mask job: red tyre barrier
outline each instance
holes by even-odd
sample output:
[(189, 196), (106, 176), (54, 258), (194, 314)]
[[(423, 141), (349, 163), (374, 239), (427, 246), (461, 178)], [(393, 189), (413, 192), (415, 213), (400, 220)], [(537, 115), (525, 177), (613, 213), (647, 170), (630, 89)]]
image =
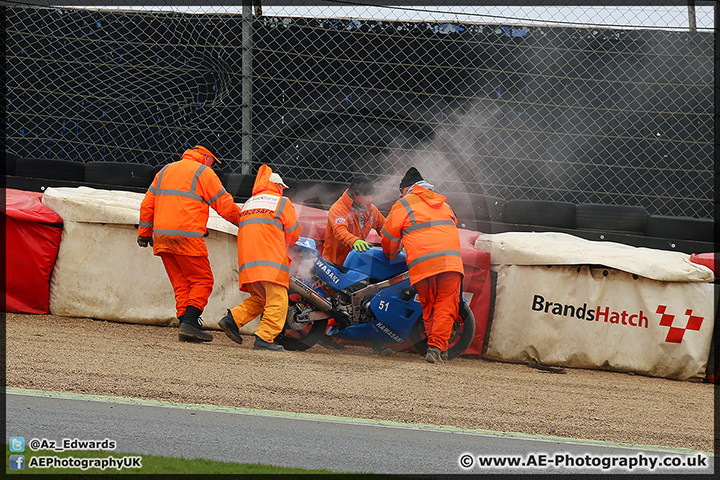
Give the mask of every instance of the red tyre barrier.
[(5, 213), (6, 239), (5, 261), (6, 265), (6, 288), (3, 311), (38, 314), (45, 314), (49, 312), (49, 287), (50, 277), (58, 253), (62, 230), (62, 219), (54, 212), (41, 203), (42, 194), (11, 189), (6, 189), (6, 209)]
[[(710, 383), (718, 383), (717, 371), (720, 369), (720, 355), (716, 351), (716, 345), (715, 341), (716, 335), (714, 335), (710, 351), (707, 367), (706, 380)], [(694, 263), (703, 265), (711, 269), (716, 276), (719, 275), (715, 267), (715, 257), (716, 253), (703, 253), (701, 254), (691, 254), (690, 261)], [(720, 305), (717, 305), (715, 323), (716, 329), (717, 327), (718, 310), (720, 310)], [(717, 277), (714, 283), (718, 283)]]

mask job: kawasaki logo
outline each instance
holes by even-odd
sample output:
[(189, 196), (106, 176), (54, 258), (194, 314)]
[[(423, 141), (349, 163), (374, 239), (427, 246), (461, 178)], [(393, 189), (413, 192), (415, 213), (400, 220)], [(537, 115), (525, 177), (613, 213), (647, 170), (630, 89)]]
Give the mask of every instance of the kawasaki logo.
[[(583, 320), (635, 327), (648, 328), (648, 318), (641, 309), (638, 313), (630, 313), (624, 310), (621, 312), (612, 310), (608, 307), (598, 306), (594, 309), (588, 307), (586, 302), (581, 306), (570, 305), (554, 302), (546, 301), (542, 295), (534, 295), (531, 310), (536, 311), (550, 313), (554, 315), (575, 318)], [(673, 326), (675, 316), (666, 312), (667, 306), (660, 304), (654, 312), (661, 315), (659, 326), (670, 327), (665, 342), (674, 343), (681, 343), (686, 330), (700, 330), (704, 317), (697, 316), (692, 314), (692, 309), (687, 309), (685, 314), (689, 318), (685, 327)]]
[(329, 279), (334, 283), (336, 284), (339, 282), (339, 278), (332, 270), (332, 269), (323, 262), (321, 260), (317, 260), (316, 263), (317, 268), (326, 274)]
[(405, 339), (403, 339), (397, 335), (394, 331), (381, 322), (377, 321), (379, 322), (376, 322), (375, 327), (381, 331), (386, 334), (391, 338), (398, 343), (403, 343)]

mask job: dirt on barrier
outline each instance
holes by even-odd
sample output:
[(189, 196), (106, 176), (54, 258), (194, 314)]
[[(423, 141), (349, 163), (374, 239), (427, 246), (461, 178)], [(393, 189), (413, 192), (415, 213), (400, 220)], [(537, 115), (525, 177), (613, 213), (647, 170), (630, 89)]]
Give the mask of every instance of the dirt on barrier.
[(686, 448), (706, 452), (714, 452), (713, 385), (595, 370), (565, 369), (565, 375), (522, 365), (487, 361), (476, 358), (458, 358), (444, 365), (427, 364), (416, 353), (400, 352), (387, 357), (376, 356), (368, 346), (350, 346), (338, 351), (317, 345), (304, 352), (269, 352), (252, 350), (253, 336), (245, 336), (243, 345), (236, 345), (218, 330), (211, 344), (178, 343), (177, 328), (116, 323), (82, 318), (7, 313), (6, 318), (6, 382), (9, 387), (129, 397), (184, 403), (209, 404), (395, 421), (601, 441)]

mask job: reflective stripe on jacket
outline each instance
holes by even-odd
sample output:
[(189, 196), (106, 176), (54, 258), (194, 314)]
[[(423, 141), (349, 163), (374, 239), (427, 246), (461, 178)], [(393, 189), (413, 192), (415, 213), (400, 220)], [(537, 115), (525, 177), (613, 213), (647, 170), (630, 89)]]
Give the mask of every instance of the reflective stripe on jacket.
[(365, 212), (358, 212), (352, 209), (353, 201), (346, 189), (341, 197), (332, 205), (329, 211), (322, 257), (331, 262), (342, 265), (345, 259), (352, 248), (353, 243), (358, 239), (365, 240), (373, 228), (380, 234), (385, 221), (385, 217), (380, 212), (375, 205), (371, 204)]
[(241, 208), (237, 241), (238, 245), (239, 279), (240, 289), (246, 291), (245, 284), (262, 281), (279, 284), (287, 288), (289, 284), (289, 260), (287, 254), (287, 247), (295, 243), (299, 238), (301, 229), (297, 219), (295, 208), (288, 198), (281, 196), (280, 187), (269, 181), (272, 170), (266, 165), (262, 165), (257, 174), (251, 197)]
[(141, 205), (138, 235), (146, 237), (153, 236), (153, 251), (156, 255), (162, 252), (192, 256), (208, 256), (208, 251), (203, 237), (206, 233), (210, 207), (231, 223), (238, 224), (238, 208), (230, 194), (226, 192), (216, 173), (202, 163), (204, 159), (202, 155), (192, 150), (186, 150), (181, 159), (164, 167), (156, 176), (144, 197)]
[(411, 283), (414, 284), (428, 277), (439, 273), (452, 271), (464, 274), (457, 220), (445, 197), (425, 188), (415, 185), (410, 192), (394, 204), (386, 219), (383, 229), (382, 247), (387, 256), (394, 257), (404, 244)]

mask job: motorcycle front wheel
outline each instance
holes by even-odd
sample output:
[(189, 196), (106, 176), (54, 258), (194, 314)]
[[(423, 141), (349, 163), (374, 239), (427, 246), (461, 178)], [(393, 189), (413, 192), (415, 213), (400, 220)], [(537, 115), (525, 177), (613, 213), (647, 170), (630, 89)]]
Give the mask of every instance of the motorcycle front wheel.
[(288, 314), (285, 325), (282, 331), (275, 339), (275, 343), (282, 345), (286, 350), (299, 351), (303, 351), (308, 349), (317, 343), (325, 333), (328, 324), (328, 320), (319, 320), (305, 325), (300, 329), (293, 328), (293, 325), (297, 326), (293, 316), (297, 314), (297, 309), (291, 300), (288, 310)]
[[(449, 339), (448, 359), (453, 359), (463, 354), (471, 344), (474, 338), (476, 329), (475, 318), (467, 303), (462, 302), (459, 309), (459, 313), (453, 324), (451, 335)], [(427, 352), (427, 336), (423, 319), (421, 317), (411, 329), (409, 336), (409, 340), (415, 351), (424, 357)]]

